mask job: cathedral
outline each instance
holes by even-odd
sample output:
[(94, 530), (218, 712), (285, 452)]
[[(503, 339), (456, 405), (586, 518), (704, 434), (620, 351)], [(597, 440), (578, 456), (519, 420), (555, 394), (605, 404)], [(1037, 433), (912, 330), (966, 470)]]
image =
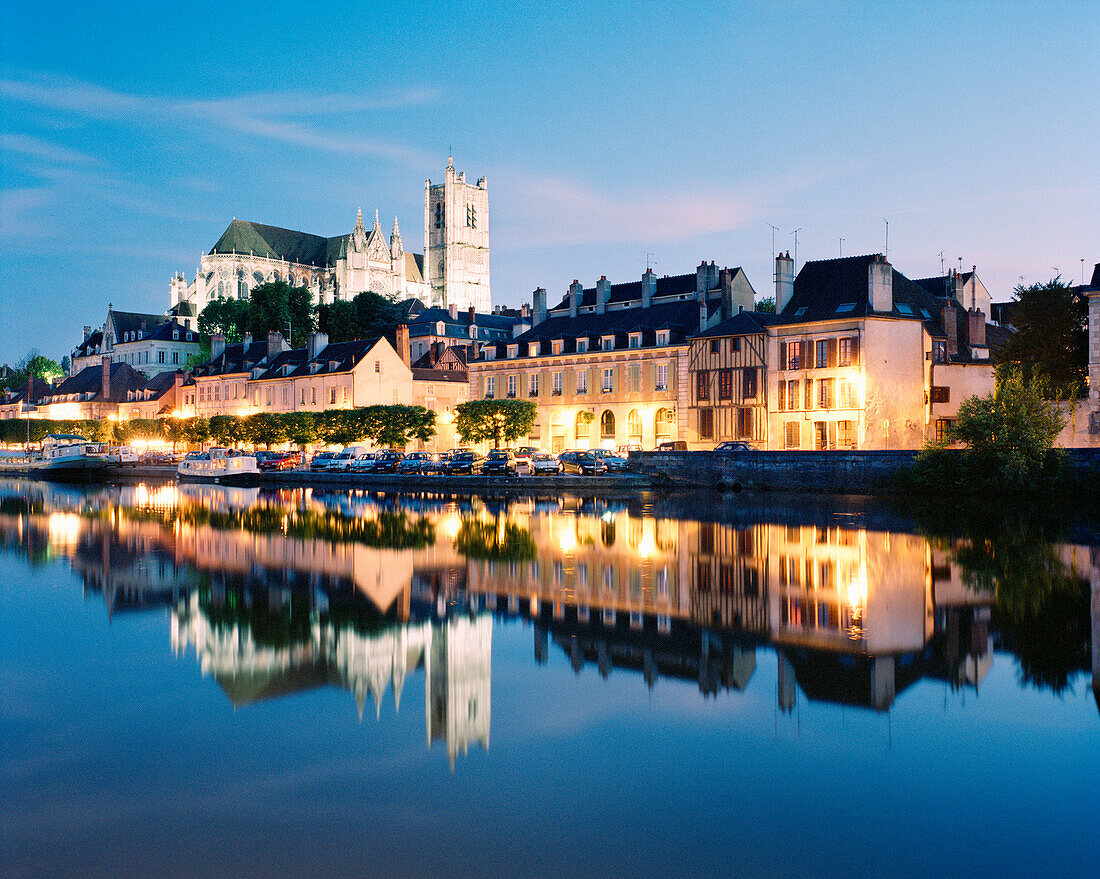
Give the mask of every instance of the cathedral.
[(468, 184), (465, 172), (456, 172), (450, 157), (442, 184), (424, 181), (424, 254), (405, 252), (396, 216), (387, 242), (376, 211), (372, 228), (367, 232), (360, 209), (351, 233), (329, 238), (234, 218), (213, 248), (205, 254), (190, 284), (181, 272), (171, 280), (171, 307), (178, 314), (183, 306), (197, 316), (215, 298), (247, 298), (253, 286), (279, 280), (311, 289), (315, 304), (351, 299), (366, 289), (396, 300), (417, 298), (427, 305), (489, 313), (491, 308), (488, 225), (488, 198), (486, 178)]

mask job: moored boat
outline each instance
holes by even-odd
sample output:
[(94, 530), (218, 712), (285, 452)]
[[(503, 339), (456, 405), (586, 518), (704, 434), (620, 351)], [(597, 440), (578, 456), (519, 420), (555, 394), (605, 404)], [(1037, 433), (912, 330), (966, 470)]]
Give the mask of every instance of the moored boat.
[(57, 481), (91, 481), (103, 478), (116, 463), (109, 454), (109, 447), (106, 443), (91, 442), (79, 435), (51, 434), (43, 439), (40, 449), (30, 451), (22, 457), (9, 457), (0, 461), (0, 472), (12, 475), (30, 476)]
[(260, 475), (256, 457), (249, 455), (239, 454), (224, 448), (213, 448), (207, 451), (189, 453), (177, 467), (177, 478), (183, 481), (210, 481), (226, 483), (244, 483), (258, 479)]

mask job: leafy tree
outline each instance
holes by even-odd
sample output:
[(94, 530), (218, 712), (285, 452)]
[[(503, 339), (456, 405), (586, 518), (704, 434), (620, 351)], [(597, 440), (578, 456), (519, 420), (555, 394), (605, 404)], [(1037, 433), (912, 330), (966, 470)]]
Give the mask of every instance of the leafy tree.
[(240, 442), (244, 439), (244, 427), (241, 418), (231, 415), (216, 415), (209, 419), (210, 434), (212, 441), (221, 446), (233, 446)]
[(1012, 322), (1017, 331), (997, 353), (998, 364), (1012, 364), (1021, 370), (1025, 379), (1036, 379), (1042, 382), (1056, 395), (1063, 394), (1070, 388), (1076, 396), (1084, 389), (1088, 363), (1087, 341), (1088, 311), (1087, 299), (1058, 277), (1042, 284), (1018, 285), (1013, 292)]
[(776, 302), (774, 296), (770, 296), (762, 299), (755, 303), (755, 311), (762, 313), (767, 313), (774, 314), (776, 310)]
[(210, 336), (218, 333), (223, 334), (228, 342), (240, 342), (249, 326), (250, 306), (249, 300), (227, 299), (220, 297), (209, 302), (198, 317), (197, 326), (202, 335)]
[(192, 369), (207, 363), (211, 358), (211, 349), (210, 338), (200, 334), (198, 341), (199, 343), (199, 351), (195, 353), (188, 355), (184, 364), (186, 369)]
[(403, 449), (414, 440), (425, 442), (435, 434), (435, 412), (425, 407), (395, 404), (371, 406), (366, 408), (366, 436), (376, 444), (383, 447)]
[(463, 518), (454, 541), (454, 549), (460, 554), (468, 558), (518, 562), (533, 561), (537, 556), (537, 546), (531, 531), (500, 516), (494, 522), (485, 522), (470, 518)]
[(370, 290), (356, 295), (352, 301), (339, 301), (326, 305), (321, 305), (318, 310), (319, 330), (328, 334), (331, 343), (393, 335), (398, 324), (406, 319), (404, 310), (398, 302)]
[(317, 442), (321, 435), (320, 424), (316, 414), (311, 412), (296, 412), (283, 415), (284, 428), (289, 441), (295, 445), (303, 448)]
[(60, 363), (61, 370), (64, 375), (68, 375), (71, 365), (70, 357), (68, 355), (64, 355)]
[(254, 445), (264, 445), (270, 449), (271, 445), (286, 442), (288, 438), (286, 422), (273, 413), (262, 412), (247, 416), (244, 420), (244, 440)]
[(208, 419), (196, 417), (187, 420), (187, 425), (186, 438), (188, 442), (200, 445), (210, 440), (210, 428)]
[(258, 285), (251, 290), (249, 302), (249, 329), (255, 337), (265, 336), (269, 331), (285, 332), (289, 325), (291, 332), (290, 344), (296, 348), (304, 345), (307, 336), (314, 330), (315, 324), (311, 293), (306, 287), (291, 287), (283, 280)]
[(475, 443), (492, 440), (497, 448), (502, 444), (529, 435), (537, 417), (538, 408), (534, 402), (517, 400), (493, 400), (488, 399), (466, 402), (455, 407), (455, 430), (464, 442)]

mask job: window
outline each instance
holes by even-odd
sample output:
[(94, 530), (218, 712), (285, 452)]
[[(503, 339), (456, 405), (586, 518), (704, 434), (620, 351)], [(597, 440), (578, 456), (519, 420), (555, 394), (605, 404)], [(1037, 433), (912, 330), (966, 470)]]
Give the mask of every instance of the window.
[(575, 420), (575, 435), (578, 441), (588, 439), (590, 430), (589, 428), (590, 414), (587, 410), (582, 410), (577, 413)]
[(943, 387), (933, 386), (931, 390), (931, 401), (933, 404), (940, 403), (949, 403), (949, 387)]
[(377, 359), (374, 363), (374, 372), (377, 374), (381, 374), (382, 371), (381, 366), (381, 361)]
[(179, 362), (179, 352), (173, 352), (172, 357), (172, 363), (177, 366)]
[(606, 336), (602, 338), (602, 349), (606, 351), (614, 350), (615, 345), (614, 343), (615, 341), (614, 336)]
[(826, 368), (828, 364), (828, 340), (824, 339), (816, 340), (816, 349), (815, 368)]
[(852, 340), (849, 336), (838, 340), (838, 365), (842, 367), (850, 366), (852, 362)]
[(516, 398), (517, 382), (517, 378), (514, 374), (507, 377), (508, 381), (508, 390), (507, 394), (508, 398)]
[(824, 450), (828, 448), (827, 431), (827, 423), (822, 421), (818, 421), (814, 423), (814, 446), (815, 450)]
[(311, 404), (315, 405), (317, 401), (317, 388), (312, 386), (311, 391)]
[(587, 352), (588, 348), (588, 340), (585, 338), (578, 338), (576, 341), (576, 351), (579, 353), (583, 353)]
[(712, 355), (716, 355), (720, 354), (721, 348), (720, 339), (713, 339), (710, 344), (710, 352)]
[(579, 370), (576, 374), (576, 394), (586, 394), (588, 391), (588, 370)]
[(838, 408), (845, 409), (857, 408), (854, 399), (854, 386), (852, 382), (842, 379), (838, 380)]
[(792, 410), (802, 409), (800, 397), (800, 383), (797, 379), (786, 382), (788, 393), (788, 408)]
[(718, 372), (718, 396), (720, 400), (728, 400), (732, 398), (733, 380), (733, 373), (732, 369), (720, 369)]
[(953, 419), (937, 419), (935, 423), (935, 431), (936, 441), (942, 443), (949, 441), (949, 432), (953, 423)]
[(701, 439), (712, 439), (714, 435), (713, 412), (712, 408), (707, 407), (699, 409), (699, 435)]
[(637, 393), (641, 392), (642, 387), (642, 367), (639, 365), (630, 365), (628, 373), (629, 391), (633, 393)]
[(173, 340), (179, 340), (179, 330), (177, 329), (173, 329), (173, 331), (172, 336)]
[(601, 434), (601, 438), (606, 439), (613, 439), (615, 436), (615, 418), (614, 413), (610, 410), (606, 410), (602, 413), (600, 422)]
[(270, 387), (266, 388), (265, 401), (267, 407), (272, 407), (274, 398), (273, 388)]
[(698, 400), (709, 400), (709, 372), (706, 370), (699, 370), (696, 374), (696, 391)]
[(336, 401), (336, 387), (331, 387), (330, 390), (330, 405), (335, 405)]
[(486, 398), (494, 398), (495, 394), (495, 376), (490, 376), (486, 378)]
[(610, 393), (614, 391), (614, 368), (606, 368), (603, 370), (602, 385), (602, 393)]
[(552, 379), (552, 392), (553, 396), (562, 396), (562, 372), (554, 372)]
[(855, 448), (855, 441), (854, 422), (846, 420), (837, 422), (838, 436), (838, 443), (839, 447), (848, 449)]
[(563, 343), (561, 339), (551, 341), (551, 350), (554, 355), (559, 355), (562, 353)]
[(641, 348), (641, 334), (635, 333), (629, 335), (629, 348)]
[(801, 341), (786, 342), (787, 362), (787, 370), (797, 370), (801, 368)]
[(751, 438), (752, 434), (752, 409), (748, 407), (742, 407), (738, 409), (737, 420), (737, 436), (740, 438)]
[(437, 230), (443, 227), (445, 218), (444, 211), (444, 207), (442, 203), (437, 203), (435, 207), (434, 226)]
[(731, 347), (732, 351), (736, 352), (740, 352), (740, 343), (741, 341), (739, 337), (732, 337), (731, 340)]
[(628, 414), (628, 442), (640, 444), (642, 440), (642, 421), (640, 413), (637, 409), (633, 409)]
[(300, 405), (306, 405), (306, 390), (304, 387), (300, 389)]
[(788, 421), (785, 425), (785, 448), (790, 449), (796, 449), (800, 448), (800, 423), (797, 421)]
[[(347, 403), (349, 399), (349, 388), (346, 386), (344, 386), (343, 391), (343, 402)], [(394, 394), (397, 393), (395, 388)]]
[(158, 351), (158, 363), (165, 364), (165, 353), (167, 352), (162, 351)]
[(754, 367), (746, 367), (742, 369), (742, 394), (744, 399), (749, 400), (757, 397), (757, 369)]
[(938, 363), (943, 363), (947, 362), (947, 349), (945, 340), (934, 340), (932, 353), (933, 357), (933, 362)]
[(668, 331), (660, 331), (656, 333), (656, 344), (659, 346), (664, 346), (668, 344), (668, 340), (669, 336)]
[(281, 404), (284, 409), (288, 407), (289, 403), (289, 389), (287, 386), (283, 386), (281, 390)]
[(662, 363), (656, 365), (656, 370), (655, 391), (668, 391), (668, 363)]
[(836, 307), (835, 312), (836, 314), (850, 313), (855, 310), (856, 303), (841, 303)]
[(532, 373), (529, 377), (529, 397), (537, 397), (539, 393), (539, 377), (538, 373)]
[(822, 409), (829, 409), (833, 408), (834, 400), (834, 379), (822, 379), (818, 381), (818, 407)]
[(466, 222), (468, 227), (472, 229), (476, 228), (477, 220), (476, 207), (472, 204), (468, 204), (467, 209), (467, 218)]

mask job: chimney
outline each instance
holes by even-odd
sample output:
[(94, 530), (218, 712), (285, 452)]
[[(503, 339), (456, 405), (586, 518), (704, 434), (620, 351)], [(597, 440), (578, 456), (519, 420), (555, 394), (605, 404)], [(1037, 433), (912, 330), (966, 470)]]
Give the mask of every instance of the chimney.
[(269, 362), (273, 361), (276, 356), (284, 351), (289, 350), (287, 343), (280, 331), (269, 331), (267, 335), (267, 358)]
[(982, 347), (986, 346), (986, 322), (984, 313), (980, 310), (976, 308), (967, 311), (968, 321), (968, 345), (973, 346)]
[(597, 281), (595, 290), (596, 298), (596, 312), (600, 314), (605, 313), (607, 304), (610, 298), (611, 286), (605, 275)]
[(942, 309), (942, 321), (946, 332), (947, 342), (947, 352), (949, 356), (954, 355), (958, 353), (958, 335), (957, 310), (953, 304), (947, 304)]
[(26, 409), (34, 405), (34, 376), (28, 372), (27, 383), (24, 397), (23, 408)]
[(87, 325), (83, 327), (83, 338), (85, 342), (90, 336), (91, 334), (91, 327)]
[(224, 334), (216, 333), (211, 336), (211, 360), (215, 360), (224, 352), (226, 345), (226, 339)]
[(310, 333), (307, 339), (308, 356), (311, 360), (319, 356), (330, 341), (327, 333), (319, 332)]
[(868, 266), (868, 302), (872, 310), (876, 312), (891, 312), (893, 308), (892, 285), (892, 265), (880, 254), (875, 254)]
[(722, 268), (719, 274), (719, 280), (718, 284), (721, 290), (721, 319), (726, 320), (733, 316), (734, 312), (732, 298), (732, 274), (728, 268)]
[(648, 266), (646, 272), (642, 275), (641, 290), (641, 304), (643, 308), (649, 308), (656, 293), (656, 276)]
[(709, 267), (705, 261), (701, 261), (696, 272), (696, 293), (698, 298), (702, 298), (708, 288), (707, 283), (709, 271)]
[(531, 315), (530, 312), (530, 307), (527, 303), (523, 303), (520, 310), (520, 315), (521, 319), (525, 322), (529, 321)]
[(546, 300), (547, 292), (545, 289), (540, 287), (533, 291), (532, 300), (533, 321), (535, 325), (539, 324), (545, 321), (547, 317), (547, 304)]
[(719, 269), (714, 261), (712, 260), (707, 267), (707, 291), (712, 290), (718, 287), (719, 281)]
[(401, 322), (396, 329), (396, 338), (397, 352), (406, 366), (411, 366), (411, 353), (409, 328), (407, 324)]
[(471, 326), (476, 325), (476, 312), (474, 306), (470, 306), (468, 310), (469, 322)]
[(583, 296), (583, 286), (576, 278), (569, 287), (568, 295), (569, 301), (569, 316), (573, 318), (577, 317)]
[(242, 354), (247, 352), (248, 348), (252, 345), (253, 338), (251, 333), (244, 333), (242, 339)]
[(182, 370), (175, 370), (173, 377), (173, 387), (171, 400), (170, 402), (173, 409), (177, 409), (183, 404), (182, 395), (182, 389), (184, 378), (184, 374)]
[(439, 342), (432, 342), (430, 348), (430, 359), (432, 366), (435, 366), (440, 360), (443, 353), (443, 343)]
[(707, 302), (704, 295), (700, 293), (700, 298), (698, 299), (699, 313), (699, 332), (703, 332), (707, 328), (708, 316), (708, 309)]
[(457, 321), (458, 315), (458, 310), (457, 303), (451, 302), (448, 307), (449, 314), (452, 321)]
[(110, 401), (111, 391), (111, 359), (109, 355), (104, 355), (101, 360), (101, 396), (104, 403)]
[(788, 250), (787, 254), (781, 253), (776, 257), (775, 276), (775, 293), (776, 313), (781, 314), (792, 299), (794, 288), (794, 264)]

